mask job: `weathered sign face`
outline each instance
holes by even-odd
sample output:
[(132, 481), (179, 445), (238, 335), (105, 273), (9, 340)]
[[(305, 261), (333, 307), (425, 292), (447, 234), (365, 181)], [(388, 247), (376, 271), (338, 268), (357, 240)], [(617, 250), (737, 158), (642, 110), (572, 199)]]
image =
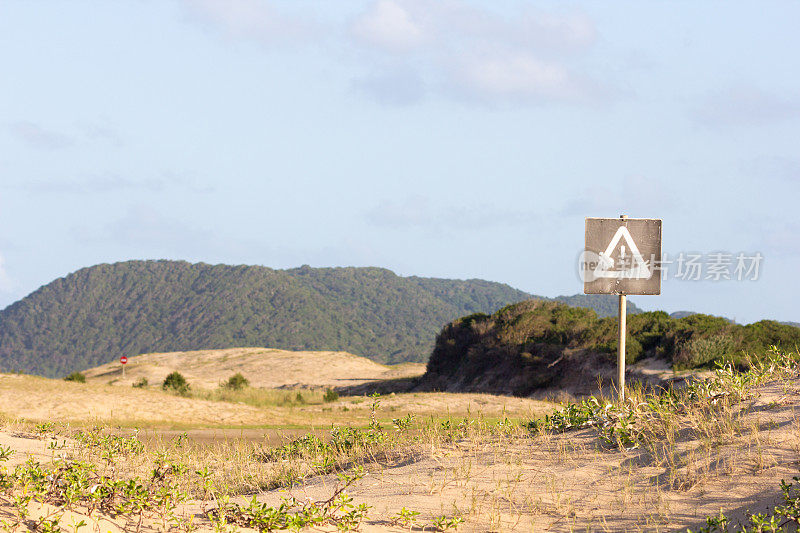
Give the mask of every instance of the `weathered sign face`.
[(631, 294), (654, 295), (660, 294), (661, 276), (661, 219), (586, 218), (585, 250), (581, 256), (580, 266), (585, 294)]

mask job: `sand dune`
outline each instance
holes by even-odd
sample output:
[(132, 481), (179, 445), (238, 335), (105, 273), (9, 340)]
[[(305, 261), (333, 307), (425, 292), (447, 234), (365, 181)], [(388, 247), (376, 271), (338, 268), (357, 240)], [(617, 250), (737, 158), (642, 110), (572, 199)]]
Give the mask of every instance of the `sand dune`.
[(409, 363), (391, 366), (382, 365), (366, 358), (343, 352), (321, 351), (291, 351), (262, 348), (234, 348), (228, 349), (146, 354), (128, 358), (124, 380), (121, 373), (121, 364), (117, 361), (93, 368), (84, 372), (89, 382), (129, 386), (143, 377), (151, 384), (159, 384), (171, 372), (178, 371), (196, 388), (214, 388), (237, 372), (243, 374), (253, 387), (274, 388), (308, 388), (356, 385), (375, 380), (416, 376), (424, 373), (425, 364)]

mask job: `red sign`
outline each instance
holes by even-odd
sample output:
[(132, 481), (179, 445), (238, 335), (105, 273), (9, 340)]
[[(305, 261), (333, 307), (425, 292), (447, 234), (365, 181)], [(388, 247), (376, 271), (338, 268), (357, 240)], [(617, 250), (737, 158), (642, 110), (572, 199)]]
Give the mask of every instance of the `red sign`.
[(125, 364), (126, 364), (128, 360), (126, 356), (122, 356), (121, 358), (120, 356), (120, 363), (124, 365)]

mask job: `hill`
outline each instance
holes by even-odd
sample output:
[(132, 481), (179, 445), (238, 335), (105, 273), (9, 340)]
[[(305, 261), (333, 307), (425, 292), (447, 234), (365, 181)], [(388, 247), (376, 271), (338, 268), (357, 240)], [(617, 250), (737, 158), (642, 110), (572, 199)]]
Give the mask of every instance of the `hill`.
[(343, 352), (299, 352), (260, 348), (234, 348), (230, 349), (147, 354), (130, 357), (125, 367), (125, 378), (121, 379), (121, 364), (115, 361), (87, 370), (84, 374), (88, 382), (108, 383), (129, 387), (143, 378), (151, 385), (160, 385), (166, 376), (174, 371), (179, 371), (193, 387), (213, 389), (236, 373), (240, 373), (248, 379), (250, 386), (273, 389), (282, 388), (305, 388), (350, 386), (376, 380), (411, 377), (423, 374), (425, 365), (418, 363), (407, 363), (390, 366), (383, 365), (366, 358)]
[[(458, 317), (478, 312), (490, 313), (507, 304), (538, 297), (503, 284), (479, 280), (457, 280), (399, 276), (382, 268), (312, 268), (307, 266), (286, 270), (276, 270), (261, 266), (192, 264), (181, 261), (130, 261), (85, 268), (52, 282), (0, 312), (0, 371), (18, 371), (54, 377), (143, 353), (183, 351), (251, 346), (293, 350), (347, 351), (382, 363), (425, 362), (433, 349), (435, 335), (443, 325)], [(604, 295), (577, 295), (556, 298), (569, 304), (594, 309), (601, 317), (615, 314), (616, 297)], [(630, 313), (641, 312), (632, 304), (628, 304)]]
[[(618, 296), (614, 295), (594, 294), (578, 294), (570, 296), (558, 296), (552, 300), (563, 303), (570, 306), (591, 309), (601, 318), (608, 317), (616, 317), (618, 314)], [(628, 299), (626, 307), (627, 315), (642, 313), (644, 311)]]
[[(464, 317), (445, 326), (439, 335), (422, 381), (422, 388), (452, 391), (461, 390), (529, 395), (540, 389), (552, 387), (573, 392), (588, 393), (588, 388), (596, 384), (597, 379), (616, 365), (617, 322), (613, 317), (599, 318), (593, 310), (570, 307), (560, 303), (531, 300), (505, 307), (492, 315), (476, 314)], [(800, 328), (766, 320), (743, 326), (724, 318), (698, 314), (676, 319), (663, 311), (634, 314), (628, 318), (628, 336), (626, 344), (626, 360), (629, 365), (648, 358), (659, 360), (676, 370), (711, 367), (716, 361), (731, 360), (740, 367), (747, 367), (751, 353), (766, 353), (771, 345), (793, 349), (800, 344)]]
[(266, 267), (195, 264), (179, 261), (130, 261), (89, 267), (56, 280), (0, 312), (0, 370), (25, 372), (55, 377), (115, 360), (122, 355), (250, 346), (267, 346), (280, 349), (345, 351), (386, 363), (426, 361), (438, 328), (457, 317), (476, 312), (491, 312), (504, 305), (532, 297), (507, 285), (479, 280), (453, 280), (398, 276), (388, 270), (377, 268), (311, 268), (307, 266), (288, 270), (274, 270)]

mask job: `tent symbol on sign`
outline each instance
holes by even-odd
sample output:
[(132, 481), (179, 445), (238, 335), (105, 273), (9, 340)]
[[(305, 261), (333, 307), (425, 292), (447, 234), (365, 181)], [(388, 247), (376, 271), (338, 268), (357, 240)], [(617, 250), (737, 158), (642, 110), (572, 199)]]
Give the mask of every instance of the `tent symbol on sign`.
[[(625, 226), (620, 226), (605, 251), (600, 253), (598, 264), (593, 273), (596, 278), (639, 279), (650, 279), (653, 274), (652, 268), (647, 263), (642, 256), (629, 231)], [(614, 259), (614, 252), (621, 240), (625, 242), (619, 248), (619, 254)]]

